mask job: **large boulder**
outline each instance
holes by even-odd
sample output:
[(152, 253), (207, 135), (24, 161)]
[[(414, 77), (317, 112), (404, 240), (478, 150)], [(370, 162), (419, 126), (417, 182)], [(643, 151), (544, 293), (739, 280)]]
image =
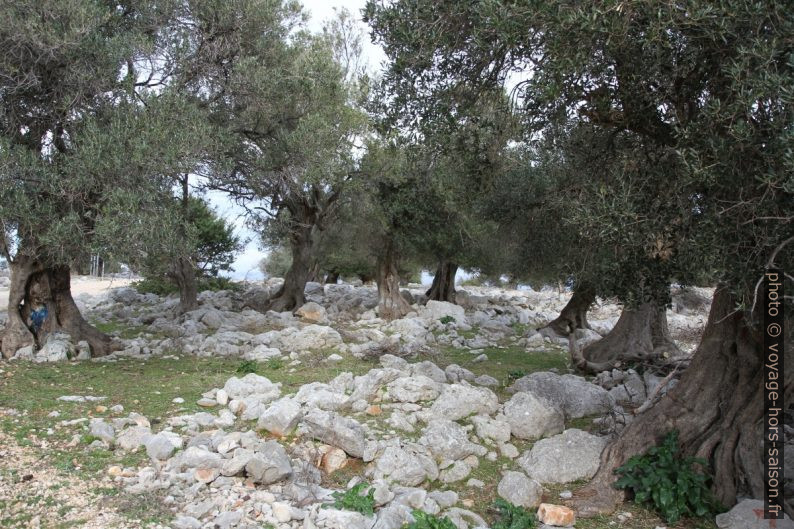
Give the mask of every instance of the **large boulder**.
[(403, 377), (391, 382), (386, 386), (391, 400), (398, 402), (411, 403), (434, 400), (440, 395), (440, 384), (426, 376), (419, 375), (412, 377)]
[(716, 524), (719, 529), (768, 529), (773, 526), (779, 529), (794, 529), (794, 522), (790, 519), (788, 515), (784, 514), (784, 518), (772, 521), (764, 519), (764, 503), (762, 500), (750, 499), (744, 499), (736, 505), (728, 512), (717, 515), (715, 519)]
[(490, 415), (496, 412), (499, 406), (498, 398), (493, 392), (485, 388), (471, 386), (465, 382), (444, 386), (441, 394), (431, 407), (429, 413), (433, 416), (456, 421), (472, 415), (482, 414)]
[(324, 307), (317, 303), (310, 301), (301, 306), (294, 314), (299, 317), (305, 322), (317, 324), (328, 324), (328, 319), (326, 311)]
[(528, 392), (560, 406), (567, 419), (577, 418), (606, 413), (612, 408), (613, 402), (607, 391), (603, 388), (587, 381), (582, 377), (569, 374), (560, 375), (550, 372), (536, 372), (519, 379), (508, 389), (512, 392)]
[(531, 393), (525, 392), (518, 392), (504, 404), (503, 413), (513, 435), (521, 439), (534, 439), (563, 432), (564, 427), (564, 417), (562, 411), (552, 403)]
[(429, 422), (418, 442), (427, 447), (438, 461), (452, 461), (462, 459), (470, 455), (483, 456), (488, 452), (483, 446), (470, 442), (465, 428), (456, 422), (446, 419), (436, 419)]
[(275, 435), (280, 436), (286, 436), (294, 430), (302, 415), (301, 405), (295, 400), (291, 398), (286, 397), (273, 402), (260, 416), (256, 425), (257, 430), (266, 430)]
[(353, 457), (361, 458), (365, 452), (366, 441), (364, 428), (358, 421), (335, 413), (314, 408), (307, 413), (302, 420), (301, 427), (307, 435), (329, 445), (340, 448)]
[(312, 324), (301, 328), (290, 327), (276, 333), (271, 336), (270, 346), (275, 347), (286, 353), (307, 351), (332, 348), (340, 346), (343, 342), (341, 336), (337, 331), (330, 327), (321, 325)]
[(448, 316), (453, 318), (459, 324), (466, 324), (466, 319), (464, 307), (443, 301), (429, 300), (421, 311), (421, 316), (430, 320), (439, 320)]
[(497, 491), (500, 497), (515, 505), (531, 509), (535, 508), (540, 504), (543, 492), (543, 487), (536, 481), (527, 477), (523, 472), (510, 471), (506, 471), (503, 476), (497, 487)]
[(439, 470), (433, 458), (426, 448), (412, 443), (406, 443), (402, 446), (389, 446), (374, 460), (374, 475), (376, 479), (381, 479), (401, 485), (410, 487), (417, 486), (427, 480), (433, 481), (439, 477)]
[(250, 476), (255, 483), (260, 483), (266, 485), (282, 480), (289, 476), (292, 472), (292, 467), (289, 459), (283, 447), (277, 441), (267, 441), (260, 446), (258, 450), (248, 461), (245, 466), (246, 473)]
[(57, 362), (66, 361), (75, 356), (75, 349), (68, 334), (57, 332), (48, 336), (42, 348), (36, 352), (33, 358), (34, 362)]
[(519, 458), (518, 463), (530, 477), (542, 483), (566, 483), (582, 479), (589, 479), (594, 476), (600, 465), (600, 456), (607, 442), (606, 438), (593, 435), (578, 429), (569, 429), (558, 435), (538, 441), (533, 445), (532, 449), (526, 452)]
[(235, 377), (228, 379), (223, 388), (230, 399), (241, 399), (251, 396), (256, 396), (260, 402), (272, 401), (279, 397), (281, 383), (274, 383), (265, 377), (252, 373), (245, 375), (242, 379)]

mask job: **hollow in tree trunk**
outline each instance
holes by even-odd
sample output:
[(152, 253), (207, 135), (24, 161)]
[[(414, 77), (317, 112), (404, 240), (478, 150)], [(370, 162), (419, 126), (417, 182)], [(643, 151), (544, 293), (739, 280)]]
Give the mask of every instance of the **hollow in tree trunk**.
[(659, 360), (665, 352), (674, 355), (680, 354), (678, 347), (672, 339), (668, 328), (665, 308), (650, 300), (635, 308), (624, 308), (616, 325), (604, 338), (585, 347), (577, 358), (573, 359), (577, 368), (594, 373), (612, 369), (628, 362), (641, 362)]
[[(762, 424), (764, 411), (763, 374), (764, 367), (763, 338), (760, 325), (751, 325), (742, 312), (736, 310), (736, 300), (727, 288), (720, 288), (716, 292), (703, 336), (690, 364), (677, 384), (660, 401), (637, 416), (602, 452), (600, 469), (589, 484), (577, 492), (572, 503), (581, 516), (612, 512), (624, 494), (611, 487), (615, 480), (614, 470), (632, 456), (644, 453), (673, 429), (677, 430), (682, 454), (702, 458), (709, 462), (714, 479), (712, 489), (717, 499), (726, 506), (735, 505), (738, 496), (761, 498), (764, 493)], [(781, 374), (784, 401), (789, 401), (794, 394), (794, 369)], [(794, 362), (793, 348), (787, 347), (785, 362)], [(784, 333), (792, 332), (792, 317), (788, 316)]]
[(386, 249), (378, 259), (377, 268), (377, 283), (379, 299), (378, 306), (378, 313), (380, 318), (388, 320), (398, 319), (403, 317), (412, 310), (410, 306), (400, 293), (399, 274), (398, 270), (397, 255), (391, 243), (389, 243)]
[(454, 303), (456, 294), (455, 287), (455, 276), (459, 265), (441, 259), (438, 264), (431, 287), (425, 292), (428, 300), (444, 301)]
[(544, 327), (553, 330), (557, 335), (566, 336), (578, 329), (591, 329), (587, 319), (587, 312), (589, 308), (595, 300), (595, 289), (588, 285), (581, 285), (575, 289), (571, 297), (557, 318), (553, 320)]
[(183, 313), (198, 309), (197, 291), (198, 289), (195, 268), (190, 258), (185, 256), (181, 256), (175, 260), (171, 267), (169, 274), (176, 283), (179, 289), (180, 299), (179, 311)]
[(315, 260), (313, 242), (313, 224), (304, 224), (294, 229), (290, 236), (290, 241), (292, 260), (290, 267), (285, 275), (283, 284), (267, 303), (266, 310), (281, 312), (295, 310), (304, 304), (304, 292), (306, 284), (310, 279), (315, 270)]
[(331, 270), (326, 274), (324, 279), (324, 283), (329, 284), (336, 284), (339, 282), (340, 276), (339, 272), (335, 270)]
[[(9, 293), (8, 320), (2, 341), (2, 354), (7, 358), (13, 355), (18, 349), (30, 345), (39, 347), (43, 345), (48, 335), (54, 332), (64, 332), (69, 334), (73, 342), (86, 341), (94, 357), (107, 355), (114, 350), (114, 345), (110, 337), (89, 324), (82, 316), (73, 299), (70, 288), (70, 271), (68, 266), (60, 266), (45, 268), (34, 260), (19, 255), (11, 264), (11, 288)], [(38, 327), (28, 321), (32, 311), (45, 307), (47, 317)]]

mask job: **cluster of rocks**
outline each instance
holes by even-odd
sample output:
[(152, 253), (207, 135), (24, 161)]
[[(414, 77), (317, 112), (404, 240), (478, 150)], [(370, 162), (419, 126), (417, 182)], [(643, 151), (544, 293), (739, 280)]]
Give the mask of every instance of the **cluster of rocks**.
[[(280, 529), (293, 528), (355, 529), (362, 528), (396, 529), (411, 521), (414, 508), (446, 517), (462, 529), (488, 526), (480, 515), (468, 509), (448, 486), (484, 487), (484, 483), (469, 476), (484, 460), (501, 463), (503, 474), (496, 490), (511, 503), (534, 509), (539, 507), (546, 483), (564, 483), (593, 477), (607, 439), (576, 429), (565, 429), (566, 419), (608, 412), (612, 402), (607, 391), (578, 377), (539, 372), (515, 381), (512, 397), (503, 402), (489, 388), (471, 383), (472, 373), (456, 365), (443, 370), (429, 361), (411, 364), (396, 356), (384, 355), (380, 366), (359, 377), (344, 372), (328, 383), (306, 383), (293, 394), (282, 394), (281, 385), (255, 374), (229, 378), (223, 387), (206, 392), (198, 403), (209, 411), (171, 417), (164, 422), (164, 430), (154, 433), (147, 419), (135, 414), (110, 421), (94, 420), (88, 426), (96, 447), (113, 444), (120, 450), (145, 450), (152, 464), (142, 469), (110, 468), (111, 475), (131, 493), (158, 491), (178, 514), (174, 527), (256, 527), (269, 523)], [(373, 517), (330, 507), (333, 492), (324, 476), (349, 464), (352, 459), (362, 460), (363, 469), (347, 486), (366, 480), (374, 491), (376, 511)], [(538, 440), (522, 453), (515, 445), (524, 440)]]

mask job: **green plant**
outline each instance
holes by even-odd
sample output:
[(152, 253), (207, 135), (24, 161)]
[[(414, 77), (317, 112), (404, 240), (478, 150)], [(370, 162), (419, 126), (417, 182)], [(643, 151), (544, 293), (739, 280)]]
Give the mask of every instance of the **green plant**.
[(283, 368), (284, 364), (284, 362), (279, 358), (269, 358), (265, 363), (267, 369), (272, 370), (277, 370)]
[(244, 360), (239, 365), (236, 370), (237, 373), (242, 374), (257, 373), (258, 368), (258, 364), (254, 361), (250, 360)]
[(435, 515), (432, 515), (415, 509), (412, 513), (415, 522), (403, 526), (403, 529), (456, 529), (456, 526), (447, 517), (439, 518)]
[(498, 513), (499, 519), (492, 525), (492, 529), (533, 529), (536, 525), (536, 518), (534, 514), (519, 506), (517, 506), (499, 498), (494, 501), (493, 506)]
[(510, 381), (514, 381), (523, 377), (526, 376), (526, 372), (522, 370), (513, 370), (508, 373), (508, 378)]
[(644, 455), (631, 457), (623, 466), (616, 469), (614, 473), (622, 475), (614, 484), (615, 488), (632, 490), (636, 503), (647, 503), (652, 505), (668, 523), (674, 524), (683, 516), (704, 517), (722, 509), (709, 490), (710, 477), (706, 474), (697, 472), (692, 468), (696, 465), (706, 467), (707, 463), (704, 459), (689, 457), (681, 457), (679, 453), (677, 430), (673, 430), (667, 434), (662, 443), (649, 449)]
[(332, 494), (334, 501), (333, 506), (338, 509), (342, 509), (354, 511), (366, 515), (370, 515), (374, 514), (374, 507), (375, 503), (374, 496), (374, 489), (371, 488), (365, 496), (361, 494), (365, 489), (369, 488), (369, 484), (365, 482), (361, 482), (350, 489), (344, 492), (339, 491)]
[(174, 284), (163, 277), (154, 277), (150, 278), (146, 278), (133, 282), (131, 286), (141, 294), (151, 293), (160, 296), (166, 296), (178, 292), (178, 287)]
[(440, 322), (445, 325), (451, 323), (455, 321), (455, 317), (448, 315), (447, 315), (440, 318), (439, 319)]

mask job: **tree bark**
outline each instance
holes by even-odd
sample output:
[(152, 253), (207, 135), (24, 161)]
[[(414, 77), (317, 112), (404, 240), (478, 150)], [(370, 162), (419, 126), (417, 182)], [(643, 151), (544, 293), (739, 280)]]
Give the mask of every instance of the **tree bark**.
[(198, 302), (197, 298), (198, 292), (198, 288), (196, 274), (196, 270), (190, 258), (186, 256), (180, 256), (172, 264), (169, 273), (172, 279), (176, 282), (179, 289), (180, 297), (179, 311), (182, 313), (189, 312), (198, 308)]
[(111, 337), (95, 328), (84, 319), (73, 299), (70, 286), (70, 270), (68, 266), (58, 266), (47, 270), (47, 278), (53, 303), (55, 318), (50, 317), (50, 321), (61, 330), (69, 334), (75, 343), (85, 340), (89, 344), (92, 357), (105, 356), (115, 349)]
[[(611, 487), (615, 480), (614, 470), (634, 455), (645, 453), (649, 447), (657, 443), (672, 429), (678, 430), (682, 454), (704, 458), (710, 463), (713, 480), (713, 491), (717, 499), (727, 506), (735, 505), (738, 496), (761, 498), (764, 493), (762, 424), (764, 411), (763, 376), (764, 363), (762, 326), (749, 323), (741, 311), (736, 311), (736, 300), (726, 287), (716, 291), (704, 334), (689, 366), (678, 383), (655, 405), (640, 413), (602, 453), (600, 469), (590, 484), (576, 492), (573, 504), (581, 517), (612, 512), (624, 494)], [(784, 401), (789, 402), (794, 393), (794, 369), (781, 374)], [(794, 361), (791, 346), (785, 350), (785, 363)], [(785, 324), (785, 333), (791, 333), (792, 319), (789, 315)]]
[(7, 322), (2, 337), (0, 348), (3, 358), (10, 358), (20, 349), (30, 345), (35, 346), (35, 337), (26, 324), (29, 306), (24, 306), (28, 285), (33, 275), (40, 272), (42, 268), (38, 262), (33, 259), (23, 255), (18, 255), (13, 261), (9, 261), (10, 279), (10, 285), (7, 309)]
[(594, 373), (612, 369), (630, 362), (639, 362), (657, 360), (665, 353), (680, 354), (679, 349), (671, 337), (668, 328), (665, 308), (650, 300), (636, 308), (624, 308), (618, 321), (613, 329), (602, 339), (585, 347), (578, 359), (574, 359), (577, 368)]
[(284, 282), (277, 292), (273, 295), (266, 306), (266, 310), (281, 312), (294, 310), (305, 304), (304, 292), (306, 284), (310, 279), (314, 271), (315, 259), (314, 253), (313, 234), (314, 227), (313, 223), (302, 223), (301, 226), (294, 228), (290, 235), (290, 243), (292, 258), (292, 262), (284, 278)]
[[(69, 334), (73, 342), (87, 341), (93, 357), (106, 355), (114, 350), (114, 345), (110, 337), (89, 324), (82, 316), (73, 299), (70, 289), (70, 269), (66, 266), (44, 268), (35, 260), (19, 255), (10, 265), (11, 271), (11, 288), (9, 293), (8, 320), (2, 340), (2, 353), (5, 358), (10, 358), (19, 349), (29, 345), (40, 347), (45, 341), (48, 334), (59, 331)], [(27, 321), (32, 309), (40, 305), (46, 306), (48, 315), (41, 327), (35, 331), (28, 326)]]
[(544, 328), (549, 328), (554, 331), (557, 335), (566, 336), (578, 329), (591, 329), (590, 325), (587, 320), (587, 312), (589, 308), (595, 300), (595, 289), (588, 285), (581, 285), (574, 290), (573, 294), (557, 318), (548, 323)]
[(442, 259), (438, 264), (431, 287), (425, 292), (428, 300), (444, 301), (452, 303), (455, 303), (455, 277), (458, 267), (458, 265)]
[(392, 320), (402, 318), (412, 310), (411, 307), (403, 297), (400, 292), (398, 265), (398, 258), (391, 242), (389, 242), (385, 250), (378, 260), (377, 267), (377, 279), (376, 277), (379, 298), (378, 311), (380, 318), (387, 320)]

